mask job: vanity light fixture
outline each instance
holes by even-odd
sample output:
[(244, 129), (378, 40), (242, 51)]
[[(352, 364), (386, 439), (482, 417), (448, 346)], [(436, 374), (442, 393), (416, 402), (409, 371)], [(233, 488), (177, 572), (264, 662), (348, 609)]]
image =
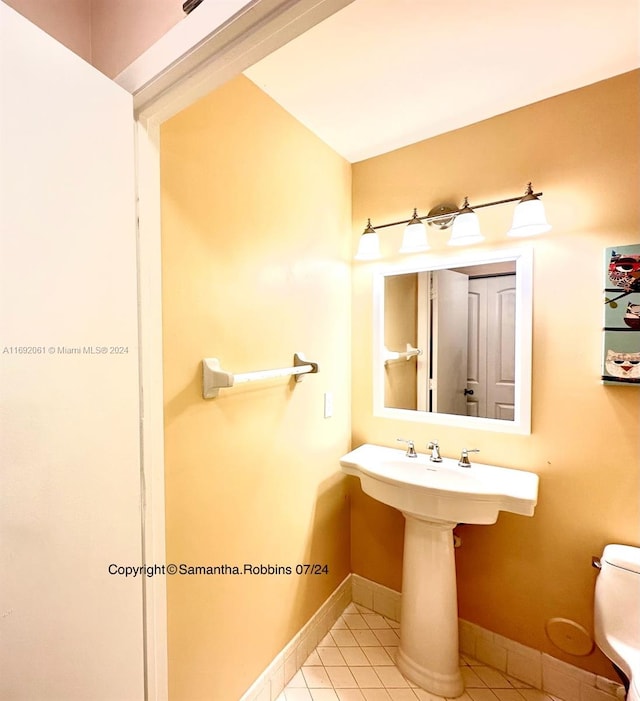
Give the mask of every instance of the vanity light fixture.
[(407, 225), (403, 237), (400, 253), (412, 253), (424, 251), (429, 249), (426, 233), (425, 223), (440, 229), (453, 228), (448, 244), (454, 246), (471, 245), (485, 240), (480, 231), (479, 221), (475, 210), (518, 201), (514, 214), (512, 226), (507, 235), (513, 237), (519, 237), (535, 235), (546, 232), (551, 228), (546, 219), (543, 205), (540, 199), (542, 192), (534, 193), (529, 182), (524, 195), (471, 206), (466, 196), (461, 209), (445, 204), (438, 205), (430, 210), (426, 216), (419, 216), (415, 208), (411, 219), (377, 225), (374, 229), (369, 218), (360, 240), (355, 260), (372, 260), (381, 258), (377, 230), (403, 224)]
[(414, 208), (413, 216), (406, 226), (403, 236), (402, 245), (400, 249), (400, 253), (409, 253), (425, 251), (430, 248), (427, 238), (426, 228), (423, 222), (418, 218), (417, 209)]
[(379, 259), (381, 256), (379, 245), (379, 238), (376, 231), (372, 226), (369, 218), (367, 225), (360, 239), (358, 250), (355, 257), (358, 260), (372, 260)]
[(551, 226), (547, 221), (543, 203), (540, 201), (539, 196), (533, 193), (532, 186), (529, 182), (524, 196), (520, 201), (514, 210), (513, 223), (508, 235), (512, 237), (522, 237), (544, 233), (550, 230)]
[(480, 231), (478, 216), (469, 205), (467, 196), (465, 197), (462, 209), (458, 211), (453, 221), (452, 228), (452, 232), (448, 244), (454, 246), (471, 245), (483, 241), (484, 238)]

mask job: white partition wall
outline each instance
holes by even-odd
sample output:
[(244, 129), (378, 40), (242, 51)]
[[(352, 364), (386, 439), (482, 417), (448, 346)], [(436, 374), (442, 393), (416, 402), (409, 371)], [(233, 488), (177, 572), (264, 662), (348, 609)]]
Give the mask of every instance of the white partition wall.
[(142, 559), (133, 122), (132, 96), (0, 2), (0, 606), (0, 698), (77, 701), (135, 701), (144, 697), (142, 580), (110, 574), (110, 566), (140, 565)]

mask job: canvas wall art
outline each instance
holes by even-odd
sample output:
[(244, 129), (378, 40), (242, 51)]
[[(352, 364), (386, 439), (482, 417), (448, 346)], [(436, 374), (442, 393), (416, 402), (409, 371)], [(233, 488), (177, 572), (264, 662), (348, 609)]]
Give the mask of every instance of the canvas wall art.
[(640, 244), (619, 246), (605, 249), (604, 318), (604, 332), (602, 380), (605, 384), (640, 385)]

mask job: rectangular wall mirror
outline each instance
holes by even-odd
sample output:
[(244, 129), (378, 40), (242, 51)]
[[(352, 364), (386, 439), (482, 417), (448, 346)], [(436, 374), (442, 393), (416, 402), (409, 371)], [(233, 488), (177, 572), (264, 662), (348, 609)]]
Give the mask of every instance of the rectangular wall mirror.
[(373, 283), (374, 305), (374, 414), (383, 417), (513, 433), (530, 433), (532, 302), (532, 251), (523, 249), (439, 259), (421, 267), (389, 268), (375, 272)]

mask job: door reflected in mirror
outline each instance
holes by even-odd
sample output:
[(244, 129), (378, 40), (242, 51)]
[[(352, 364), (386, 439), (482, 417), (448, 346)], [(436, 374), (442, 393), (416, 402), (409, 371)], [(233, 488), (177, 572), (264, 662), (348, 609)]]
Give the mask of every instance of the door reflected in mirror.
[(530, 411), (531, 271), (531, 255), (513, 255), (509, 257), (474, 261), (458, 260), (430, 268), (406, 271), (391, 271), (381, 274), (378, 285), (376, 348), (377, 361), (374, 379), (374, 396), (381, 404), (375, 414), (392, 415), (397, 409), (396, 418), (426, 419), (440, 423), (456, 423), (456, 417), (460, 417), (464, 425), (528, 433)]

